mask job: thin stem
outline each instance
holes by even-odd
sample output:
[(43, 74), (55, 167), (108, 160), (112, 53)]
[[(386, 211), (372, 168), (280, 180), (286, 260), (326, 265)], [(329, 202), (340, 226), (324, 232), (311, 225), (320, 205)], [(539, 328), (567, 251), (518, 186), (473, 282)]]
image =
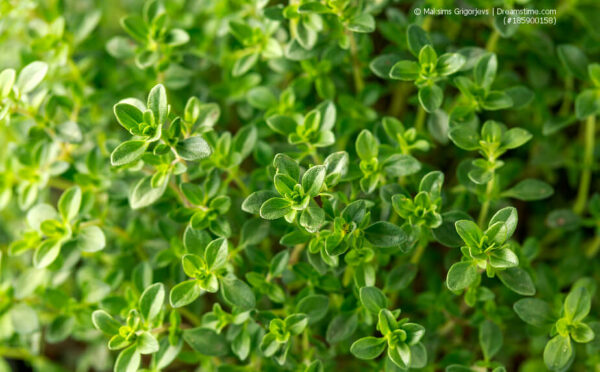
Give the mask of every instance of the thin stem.
[(188, 200), (178, 186), (174, 181), (169, 181), (169, 186), (174, 192), (178, 197), (185, 207), (190, 208), (194, 205), (190, 202)]
[(584, 142), (585, 146), (584, 149), (583, 170), (580, 179), (578, 192), (575, 204), (574, 203), (573, 211), (578, 214), (581, 214), (585, 209), (587, 202), (591, 179), (591, 174), (593, 162), (595, 139), (595, 115), (590, 115), (587, 120), (584, 129)]
[(315, 165), (319, 165), (323, 163), (323, 160), (319, 154), (317, 148), (311, 144), (309, 143), (307, 144), (308, 148), (308, 153), (311, 157), (315, 163)]
[(299, 244), (295, 246), (290, 256), (289, 264), (292, 265), (293, 265), (298, 262), (298, 261), (303, 250), (304, 250), (305, 244)]
[(353, 33), (349, 32), (348, 34), (350, 42), (350, 46), (352, 59), (352, 63), (353, 73), (355, 88), (357, 94), (361, 92), (364, 87), (364, 83), (361, 70), (360, 61), (358, 57), (358, 50), (355, 38)]
[(423, 22), (421, 27), (422, 27), (424, 31), (430, 31), (432, 23), (432, 17), (430, 16), (426, 16)]
[(28, 360), (32, 360), (32, 355), (24, 348), (23, 348), (0, 347), (0, 356), (12, 359)]
[(244, 195), (245, 196), (249, 195), (251, 193), (250, 191), (244, 182), (239, 178), (239, 174), (235, 171), (230, 171), (229, 174), (230, 179), (233, 181)]
[(407, 100), (406, 98), (410, 92), (413, 86), (412, 83), (403, 82), (399, 82), (395, 87), (393, 91), (388, 112), (390, 116), (396, 117), (399, 116), (404, 109)]
[(72, 182), (65, 180), (61, 178), (50, 178), (48, 181), (48, 186), (58, 189), (65, 190), (69, 188), (74, 185)]
[(600, 235), (598, 235), (597, 234), (588, 248), (585, 252), (586, 257), (590, 258), (594, 258), (600, 249)]
[(42, 355), (35, 355), (28, 351), (27, 349), (19, 347), (19, 348), (12, 347), (0, 346), (0, 358), (16, 359), (25, 361), (31, 364), (38, 363), (48, 363), (47, 359)]
[(565, 78), (564, 85), (564, 97), (563, 101), (559, 110), (559, 116), (564, 116), (568, 114), (570, 110), (572, 99), (572, 92), (573, 86), (574, 80), (573, 82), (573, 77), (569, 75)]
[(414, 126), (417, 131), (420, 132), (422, 131), (424, 126), (426, 115), (426, 113), (422, 106), (419, 103), (419, 106)]
[(186, 308), (181, 307), (183, 308), (177, 308), (178, 312), (192, 323), (192, 325), (196, 326), (200, 326), (202, 322), (201, 323), (201, 319), (189, 310)]
[(494, 178), (492, 178), (487, 184), (486, 188), (485, 199), (484, 203), (482, 205), (478, 219), (478, 225), (482, 228), (487, 218), (491, 200), (491, 194), (493, 190), (494, 182)]
[(494, 28), (494, 30), (492, 34), (488, 40), (486, 44), (486, 50), (490, 52), (494, 52), (496, 48), (500, 35)]
[(417, 265), (420, 261), (427, 245), (427, 241), (425, 240), (420, 242), (419, 243), (410, 260), (411, 263)]

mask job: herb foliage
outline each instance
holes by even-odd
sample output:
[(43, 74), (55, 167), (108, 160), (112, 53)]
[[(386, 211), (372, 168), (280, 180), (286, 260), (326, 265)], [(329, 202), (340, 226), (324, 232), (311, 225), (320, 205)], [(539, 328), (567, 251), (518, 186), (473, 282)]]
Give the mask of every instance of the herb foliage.
[[(0, 1), (0, 148), (0, 371), (8, 371), (21, 362), (37, 371), (307, 371), (353, 370), (378, 371), (588, 371), (600, 369), (600, 328), (597, 293), (600, 243), (600, 205), (596, 117), (600, 112), (600, 85), (598, 3), (541, 1), (535, 8), (559, 8), (558, 25), (503, 25), (501, 17), (415, 16), (414, 10), (432, 2), (324, 0), (276, 1), (56, 1)], [(465, 1), (463, 5), (486, 6), (480, 1)]]

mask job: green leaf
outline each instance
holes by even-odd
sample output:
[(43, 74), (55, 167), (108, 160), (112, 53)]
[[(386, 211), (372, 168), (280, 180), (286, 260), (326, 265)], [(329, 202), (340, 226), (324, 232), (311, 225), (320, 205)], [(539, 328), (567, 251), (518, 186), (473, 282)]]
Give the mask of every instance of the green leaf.
[(149, 31), (147, 26), (145, 22), (142, 17), (136, 15), (134, 16), (128, 16), (121, 19), (121, 25), (129, 35), (138, 41), (144, 43), (148, 41)]
[(556, 320), (551, 308), (546, 302), (535, 298), (524, 298), (517, 301), (512, 307), (521, 320), (531, 325), (538, 327), (548, 327), (553, 324)]
[(74, 219), (77, 215), (81, 206), (82, 194), (80, 186), (74, 186), (64, 191), (60, 198), (58, 202), (58, 211), (65, 221), (70, 221)]
[(549, 341), (544, 348), (543, 357), (545, 363), (548, 368), (552, 370), (560, 370), (567, 366), (573, 354), (572, 344), (569, 337), (565, 337), (560, 335), (557, 335)]
[(254, 294), (249, 286), (244, 282), (236, 278), (227, 277), (221, 280), (221, 292), (224, 298), (228, 303), (241, 309), (242, 310), (251, 310), (256, 306), (256, 302)]
[(177, 143), (176, 150), (179, 156), (185, 160), (192, 161), (198, 160), (206, 158), (210, 156), (212, 152), (210, 145), (200, 136), (196, 136), (187, 138)]
[(136, 345), (132, 345), (122, 351), (117, 358), (114, 368), (114, 372), (135, 372), (137, 371), (141, 361), (141, 357), (139, 352), (137, 350)]
[(324, 165), (326, 166), (326, 177), (325, 181), (327, 185), (332, 186), (336, 185), (340, 180), (344, 176), (347, 174), (349, 166), (349, 157), (348, 153), (344, 151), (341, 151), (330, 154), (324, 161)]
[(157, 84), (159, 85), (154, 86), (148, 95), (147, 106), (152, 112), (156, 121), (156, 126), (162, 126), (167, 120), (168, 109), (166, 92), (165, 87), (161, 84)]
[(478, 133), (468, 126), (466, 125), (458, 125), (451, 128), (449, 134), (448, 134), (450, 139), (456, 146), (465, 150), (473, 151), (479, 149), (479, 142), (480, 138)]
[(151, 181), (153, 176), (146, 176), (138, 181), (138, 182), (135, 186), (130, 193), (129, 198), (129, 202), (132, 209), (139, 209), (150, 205), (157, 201), (164, 194), (168, 182), (164, 181), (157, 187), (152, 187)]
[(277, 154), (273, 161), (273, 165), (277, 171), (277, 173), (284, 174), (288, 176), (294, 180), (298, 180), (300, 173), (300, 168), (298, 162), (287, 155), (283, 154)]
[(42, 203), (43, 204), (38, 204), (29, 210), (27, 214), (27, 222), (30, 227), (35, 230), (40, 230), (41, 223), (47, 220), (55, 220), (59, 217), (58, 213), (54, 207), (48, 204)]
[(503, 269), (518, 266), (519, 260), (515, 253), (511, 249), (507, 248), (499, 248), (501, 249), (496, 249), (490, 252), (489, 257), (489, 261), (491, 266), (498, 269)]
[(386, 291), (399, 291), (408, 287), (412, 282), (415, 278), (417, 274), (417, 269), (415, 265), (410, 263), (406, 263), (395, 267), (389, 272), (386, 281), (385, 287)]
[(370, 131), (365, 129), (361, 131), (356, 141), (356, 151), (359, 157), (363, 160), (369, 160), (378, 156), (378, 145), (377, 141)]
[(559, 60), (567, 71), (574, 76), (582, 80), (587, 80), (587, 75), (588, 59), (581, 49), (574, 45), (566, 44), (562, 44), (557, 47), (557, 52)]
[(446, 282), (448, 288), (453, 291), (458, 291), (466, 288), (473, 284), (477, 278), (478, 275), (476, 266), (471, 262), (460, 262), (452, 265), (449, 270), (447, 275)]
[(366, 239), (372, 244), (377, 247), (384, 248), (399, 248), (403, 251), (407, 248), (408, 238), (406, 232), (399, 227), (391, 223), (384, 221), (378, 221), (366, 228), (364, 231)]
[(466, 61), (465, 57), (459, 53), (447, 53), (440, 56), (437, 60), (437, 65), (436, 70), (439, 74), (443, 76), (447, 76), (452, 74), (458, 71), (462, 68)]
[(161, 310), (164, 302), (165, 293), (163, 283), (155, 283), (145, 289), (140, 298), (139, 303), (140, 313), (146, 321), (151, 322), (157, 317)]
[(397, 317), (396, 315), (392, 314), (392, 312), (386, 309), (381, 309), (378, 315), (378, 319), (377, 328), (383, 335), (387, 335), (398, 328), (398, 323), (396, 319)]
[(502, 137), (502, 147), (508, 149), (513, 149), (521, 146), (530, 140), (532, 136), (529, 132), (521, 128), (512, 128), (505, 132)]
[(321, 190), (325, 180), (326, 172), (326, 167), (323, 165), (318, 165), (312, 167), (305, 172), (302, 178), (302, 186), (306, 194), (312, 197), (317, 196)]
[(300, 225), (310, 232), (315, 232), (319, 230), (321, 226), (325, 223), (325, 212), (322, 208), (309, 206), (309, 207), (303, 210), (300, 216)]
[(407, 338), (405, 342), (410, 346), (414, 345), (420, 342), (423, 337), (425, 333), (425, 328), (419, 324), (413, 323), (402, 323), (402, 329), (407, 333)]
[(513, 100), (510, 95), (504, 92), (498, 91), (492, 91), (486, 94), (484, 101), (483, 100), (482, 107), (486, 110), (490, 111), (499, 110), (505, 109), (513, 106)]
[(46, 338), (49, 343), (57, 343), (65, 340), (71, 333), (73, 329), (75, 322), (75, 318), (71, 316), (65, 315), (59, 315), (51, 322), (47, 329)]
[(172, 307), (176, 308), (185, 306), (191, 303), (197, 299), (203, 292), (203, 291), (198, 284), (196, 279), (185, 281), (176, 285), (171, 289), (169, 297), (169, 301)]
[(489, 53), (482, 56), (477, 63), (474, 69), (474, 79), (476, 84), (481, 87), (487, 90), (491, 87), (492, 84), (495, 79), (497, 70), (497, 56), (493, 53)]
[(423, 68), (427, 69), (428, 71), (432, 70), (436, 67), (437, 61), (437, 55), (432, 45), (428, 44), (428, 45), (423, 46), (418, 55), (419, 65)]
[(506, 228), (507, 233), (506, 234), (507, 239), (511, 237), (516, 229), (518, 220), (518, 215), (516, 209), (513, 207), (505, 207), (494, 214), (490, 220), (488, 226), (492, 226), (496, 223), (500, 222), (504, 224)]
[(80, 230), (77, 236), (77, 245), (80, 250), (84, 252), (96, 252), (101, 250), (105, 248), (106, 244), (106, 239), (104, 234), (102, 230), (97, 226), (87, 226)]
[(300, 5), (298, 8), (298, 12), (301, 13), (311, 13), (322, 14), (331, 12), (331, 10), (326, 6), (317, 1), (310, 1)]
[(458, 234), (468, 247), (478, 247), (482, 237), (482, 233), (478, 226), (473, 221), (469, 220), (460, 220), (455, 223), (456, 230)]
[[(38, 317), (37, 312), (30, 306), (23, 302), (14, 305), (10, 310), (10, 320), (12, 323), (12, 327), (16, 332), (21, 335), (28, 335), (33, 333), (39, 330), (40, 326), (40, 321)], [(6, 327), (6, 321), (4, 326), (2, 327)], [(3, 318), (7, 320), (9, 318)]]
[(583, 119), (591, 115), (597, 115), (600, 111), (600, 92), (596, 89), (588, 89), (579, 93), (576, 98), (575, 105), (575, 111), (577, 119)]
[(187, 276), (191, 277), (195, 277), (197, 274), (197, 272), (206, 266), (205, 260), (201, 257), (197, 255), (193, 254), (185, 254), (182, 258), (182, 266), (184, 271)]
[(404, 343), (399, 343), (394, 347), (388, 347), (388, 356), (392, 361), (395, 365), (401, 368), (405, 368), (410, 365), (411, 359), (411, 354), (410, 349), (408, 345)]
[(574, 289), (568, 294), (564, 303), (564, 311), (565, 315), (570, 322), (579, 322), (583, 320), (589, 313), (591, 308), (591, 297), (588, 292), (586, 288), (582, 287)]
[(263, 203), (260, 209), (260, 216), (266, 219), (271, 220), (280, 218), (287, 214), (291, 209), (291, 202), (286, 199), (282, 198), (271, 198)]
[(221, 111), (219, 105), (212, 103), (207, 103), (205, 104), (199, 104), (196, 112), (194, 118), (193, 123), (196, 123), (196, 127), (204, 131), (208, 130), (214, 127), (218, 120), (220, 116)]
[(419, 191), (423, 191), (428, 193), (435, 198), (441, 196), (441, 192), (444, 179), (444, 174), (439, 171), (433, 171), (426, 174), (421, 180), (419, 184)]
[(419, 76), (420, 68), (418, 63), (413, 61), (404, 60), (396, 63), (392, 66), (389, 72), (389, 78), (396, 79), (406, 81), (412, 81), (416, 80)]
[(493, 358), (502, 347), (503, 341), (503, 337), (502, 332), (498, 326), (494, 323), (488, 320), (484, 320), (479, 327), (479, 340), (483, 353), (485, 360), (489, 360)]
[(151, 334), (146, 331), (138, 335), (136, 341), (136, 347), (137, 351), (141, 354), (151, 354), (157, 352), (159, 349), (159, 344), (155, 337)]
[(425, 31), (419, 26), (415, 24), (410, 24), (407, 29), (407, 41), (410, 52), (414, 55), (417, 56), (422, 49), (426, 45), (430, 45), (431, 43), (429, 37)]
[(554, 193), (554, 189), (550, 185), (545, 182), (539, 180), (533, 179), (526, 179), (521, 181), (517, 184), (511, 188), (503, 192), (502, 195), (507, 197), (511, 197), (519, 200), (528, 201), (541, 200), (550, 197)]
[(432, 85), (428, 85), (419, 89), (418, 94), (419, 102), (426, 112), (431, 113), (437, 110), (441, 105), (443, 101), (443, 92), (441, 88), (434, 84)]
[(57, 258), (60, 253), (62, 245), (60, 241), (53, 239), (48, 239), (41, 243), (37, 248), (34, 254), (33, 261), (35, 267), (39, 269), (46, 267), (53, 263)]
[(391, 78), (391, 74), (392, 68), (395, 64), (399, 62), (400, 58), (398, 54), (393, 53), (391, 54), (386, 54), (375, 57), (370, 63), (369, 66), (370, 70), (378, 77), (384, 79)]
[(12, 90), (16, 77), (16, 73), (14, 69), (4, 69), (0, 74), (0, 99), (8, 96)]
[(211, 356), (223, 356), (227, 354), (229, 350), (228, 344), (224, 336), (210, 329), (200, 327), (198, 328), (187, 329), (183, 331), (183, 339), (193, 350), (201, 354)]
[(340, 342), (349, 338), (355, 331), (358, 325), (358, 319), (356, 313), (342, 313), (337, 315), (332, 319), (327, 328), (326, 335), (326, 339), (328, 343), (333, 344)]
[(48, 68), (48, 64), (44, 62), (38, 61), (34, 61), (23, 68), (20, 72), (17, 78), (15, 85), (16, 89), (22, 94), (28, 93), (33, 90), (39, 85), (46, 75)]
[(302, 333), (306, 327), (308, 323), (308, 318), (306, 314), (293, 314), (287, 317), (286, 317), (284, 322), (286, 330), (290, 332), (293, 335), (298, 335)]
[(117, 321), (109, 314), (103, 310), (97, 310), (92, 313), (92, 321), (95, 328), (103, 332), (108, 335), (113, 335), (118, 333), (121, 326), (121, 324)]
[(251, 154), (256, 144), (258, 134), (255, 126), (251, 125), (246, 125), (239, 130), (234, 137), (233, 146), (233, 150), (241, 155), (242, 158), (244, 158)]
[(535, 294), (536, 290), (533, 281), (528, 273), (523, 269), (519, 267), (514, 267), (498, 272), (497, 274), (499, 278), (506, 287), (510, 289), (516, 293), (526, 296), (531, 296)]
[(297, 182), (296, 180), (285, 174), (277, 173), (274, 178), (274, 185), (279, 194), (284, 195), (288, 195), (292, 194)]
[(306, 314), (308, 318), (308, 324), (313, 324), (317, 322), (325, 317), (328, 311), (329, 305), (329, 297), (322, 295), (309, 295), (300, 300), (296, 308), (296, 312)]
[(270, 227), (270, 222), (259, 219), (250, 219), (245, 222), (242, 228), (240, 242), (244, 245), (255, 245), (260, 243), (266, 238), (269, 233)]
[(297, 25), (296, 35), (296, 39), (303, 48), (307, 50), (311, 50), (315, 45), (317, 41), (318, 36), (317, 32), (308, 26), (306, 22), (299, 22)]
[[(592, 63), (588, 65), (588, 72), (589, 76), (593, 83), (595, 87), (599, 88), (600, 86), (600, 64), (596, 63)], [(1, 83), (0, 86), (2, 86)]]
[(512, 104), (513, 109), (520, 109), (528, 106), (534, 100), (535, 96), (533, 91), (524, 86), (515, 86), (506, 90), (506, 94), (511, 97)]
[(218, 269), (222, 267), (227, 263), (228, 253), (228, 241), (224, 238), (219, 238), (209, 243), (205, 250), (204, 257), (208, 270), (214, 270)]
[(280, 343), (276, 339), (276, 335), (273, 333), (267, 333), (262, 339), (259, 346), (260, 350), (265, 357), (270, 357), (274, 355), (278, 351), (280, 347)]
[(358, 33), (369, 33), (375, 31), (375, 21), (374, 17), (370, 14), (366, 13), (362, 13), (350, 19), (350, 20), (347, 26), (348, 30)]
[[(410, 365), (409, 367), (414, 369), (425, 368), (427, 364), (427, 350), (423, 344), (423, 343), (419, 342), (419, 343), (410, 346), (410, 350), (411, 356)], [(500, 372), (499, 370), (494, 372)]]
[(115, 105), (114, 106), (113, 110), (119, 124), (129, 131), (137, 128), (139, 124), (144, 122), (143, 114), (141, 110), (137, 107), (132, 104), (124, 102), (120, 102)]
[(153, 364), (157, 366), (155, 367), (160, 370), (166, 368), (179, 354), (181, 350), (183, 343), (180, 337), (177, 337), (177, 340), (172, 345), (168, 337), (164, 337), (160, 342), (160, 347), (158, 352), (154, 355)]
[(247, 213), (256, 214), (260, 214), (260, 209), (263, 203), (272, 198), (277, 196), (275, 192), (263, 190), (254, 192), (247, 197), (242, 204), (241, 209)]
[(385, 350), (386, 344), (386, 338), (365, 337), (356, 341), (351, 345), (350, 350), (352, 354), (356, 357), (360, 359), (367, 360), (373, 359), (377, 357)]
[(588, 343), (592, 341), (595, 337), (594, 331), (585, 323), (576, 323), (572, 325), (570, 333), (573, 340), (578, 343)]
[(470, 219), (471, 217), (463, 211), (456, 210), (454, 211), (449, 211), (442, 214), (442, 223), (439, 227), (432, 230), (433, 235), (438, 242), (449, 247), (459, 247), (463, 245), (463, 241), (461, 237), (457, 233), (455, 225), (457, 221), (466, 219)]
[(111, 155), (111, 164), (114, 166), (118, 166), (127, 164), (139, 160), (145, 152), (149, 144), (145, 141), (139, 140), (131, 140), (122, 143), (114, 149)]
[(247, 72), (255, 65), (258, 60), (259, 54), (255, 53), (251, 53), (243, 56), (238, 59), (235, 63), (232, 70), (232, 74), (235, 78), (245, 74)]
[(286, 268), (290, 257), (288, 250), (283, 250), (274, 256), (269, 265), (269, 273), (273, 276), (277, 277), (277, 276), (281, 275)]
[(386, 297), (381, 290), (375, 287), (364, 287), (360, 289), (360, 299), (363, 306), (369, 311), (374, 314), (378, 314), (381, 309), (387, 308), (388, 303)]

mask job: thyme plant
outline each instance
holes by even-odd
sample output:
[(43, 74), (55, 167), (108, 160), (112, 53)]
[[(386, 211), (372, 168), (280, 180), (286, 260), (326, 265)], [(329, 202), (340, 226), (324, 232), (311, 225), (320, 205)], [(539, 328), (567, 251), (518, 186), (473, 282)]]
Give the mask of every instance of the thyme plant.
[[(597, 289), (600, 278), (600, 204), (596, 116), (600, 114), (599, 3), (592, 1), (485, 1), (235, 0), (175, 1), (153, 0), (100, 1), (0, 0), (0, 309), (0, 371), (336, 371), (600, 371), (600, 326)], [(473, 8), (557, 9), (555, 24), (507, 24), (502, 15), (433, 15), (423, 10), (434, 8)]]

